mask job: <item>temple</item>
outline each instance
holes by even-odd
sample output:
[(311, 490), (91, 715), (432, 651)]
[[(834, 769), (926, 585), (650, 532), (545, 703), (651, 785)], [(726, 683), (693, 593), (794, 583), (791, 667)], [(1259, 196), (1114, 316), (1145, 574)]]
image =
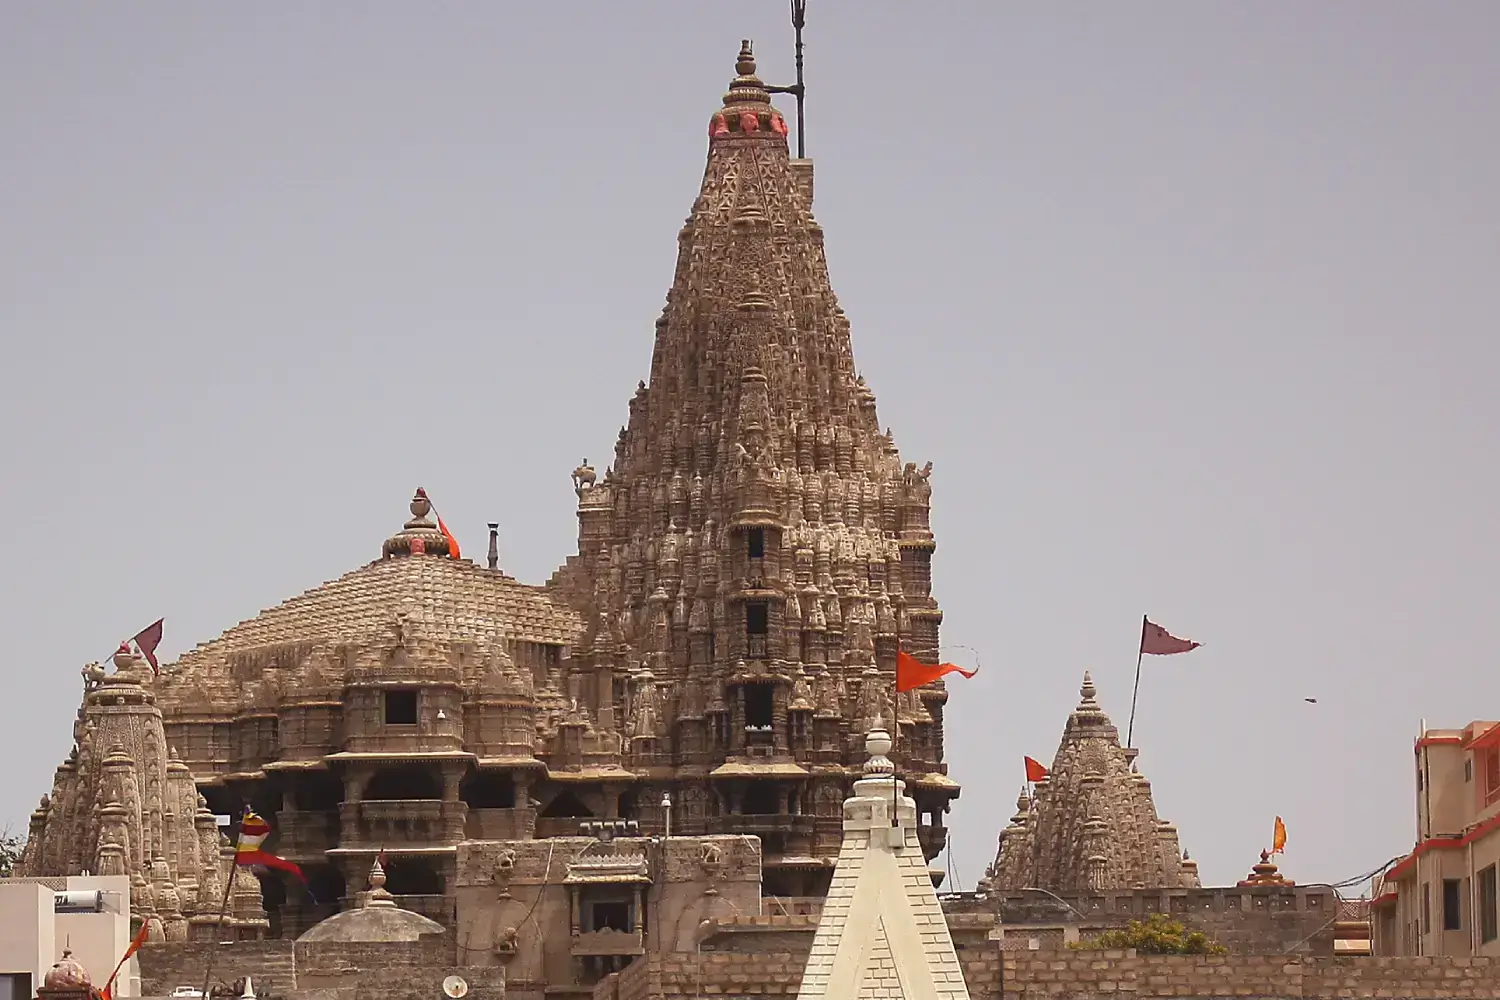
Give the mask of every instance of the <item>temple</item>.
[[(404, 524), (375, 548), (373, 561), (237, 625), (153, 674), (132, 660), (88, 691), (77, 751), (34, 820), (26, 869), (51, 876), (116, 867), (132, 875), (174, 939), (211, 906), (221, 845), (211, 819), (251, 807), (276, 828), (275, 851), (305, 870), (309, 892), (268, 875), (254, 935), (293, 938), (347, 907), (381, 852), (383, 889), (413, 914), (457, 926), (464, 844), (521, 845), (603, 829), (694, 837), (758, 837), (757, 879), (765, 896), (808, 897), (826, 893), (843, 837), (843, 802), (865, 763), (864, 736), (877, 719), (889, 720), (895, 761), (914, 800), (923, 858), (933, 859), (945, 844), (944, 816), (959, 791), (943, 764), (944, 685), (895, 694), (896, 651), (935, 659), (942, 615), (931, 594), (930, 468), (902, 462), (853, 359), (848, 323), (830, 286), (821, 228), (812, 216), (812, 162), (789, 158), (786, 121), (772, 105), (746, 42), (722, 105), (710, 114), (704, 181), (679, 237), (675, 276), (657, 327), (648, 383), (638, 385), (607, 469), (576, 468), (578, 550), (543, 587), (458, 557), (420, 489)], [(606, 869), (601, 878), (631, 899), (632, 878)]]
[(1149, 780), (1136, 769), (1137, 749), (1121, 747), (1118, 731), (1096, 700), (1096, 689), (1089, 674), (1085, 673), (1077, 706), (1070, 715), (1048, 776), (1035, 783), (1034, 797), (1023, 788), (1012, 822), (1000, 833), (997, 855), (980, 886), (988, 891), (1034, 888), (1057, 894), (1126, 889), (1190, 888), (1199, 886), (1197, 866), (1180, 848), (1176, 827), (1157, 816)]

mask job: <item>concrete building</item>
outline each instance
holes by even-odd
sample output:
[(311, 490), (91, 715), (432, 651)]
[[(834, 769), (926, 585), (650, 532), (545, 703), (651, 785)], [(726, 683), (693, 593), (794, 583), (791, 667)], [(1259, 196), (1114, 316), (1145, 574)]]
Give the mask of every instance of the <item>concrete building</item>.
[[(71, 952), (71, 958), (102, 986), (132, 940), (130, 878), (119, 875), (32, 879), (0, 879), (0, 1000), (29, 1000), (64, 946)], [(121, 971), (112, 994), (120, 998), (139, 996), (139, 973), (134, 959)]]
[(1458, 730), (1427, 729), (1425, 725), (1414, 746), (1417, 841), (1411, 853), (1380, 878), (1372, 905), (1375, 953), (1381, 955), (1450, 956), (1500, 956), (1500, 800), (1500, 722), (1475, 721)]

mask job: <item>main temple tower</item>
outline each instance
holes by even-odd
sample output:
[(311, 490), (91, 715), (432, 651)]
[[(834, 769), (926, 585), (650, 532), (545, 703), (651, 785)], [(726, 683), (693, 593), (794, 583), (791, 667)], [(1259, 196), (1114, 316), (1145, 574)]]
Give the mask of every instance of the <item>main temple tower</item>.
[(875, 395), (856, 372), (847, 320), (830, 286), (822, 230), (812, 215), (812, 162), (789, 157), (786, 121), (772, 105), (747, 41), (739, 53), (734, 80), (708, 125), (708, 158), (700, 192), (679, 235), (675, 277), (657, 326), (649, 380), (636, 389), (610, 465), (601, 477), (586, 461), (574, 473), (579, 519), (578, 551), (552, 582), (580, 614), (586, 630), (572, 653), (568, 696), (596, 730), (619, 733), (637, 815), (661, 820), (671, 807), (674, 833), (756, 833), (764, 845), (768, 894), (803, 895), (823, 892), (842, 838), (842, 803), (864, 760), (863, 735), (882, 720), (897, 737), (892, 757), (917, 801), (923, 849), (930, 860), (945, 844), (944, 814), (959, 791), (943, 765), (943, 686), (896, 696), (893, 676), (898, 648), (927, 661), (937, 657), (941, 613), (931, 593), (930, 470), (905, 464), (877, 419)]

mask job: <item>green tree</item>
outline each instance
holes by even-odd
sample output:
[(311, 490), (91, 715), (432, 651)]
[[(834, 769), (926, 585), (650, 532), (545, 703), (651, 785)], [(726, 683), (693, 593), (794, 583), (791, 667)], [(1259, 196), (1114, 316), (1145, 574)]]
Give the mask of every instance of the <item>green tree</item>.
[(1070, 947), (1087, 950), (1114, 949), (1133, 949), (1142, 954), (1167, 954), (1210, 955), (1223, 954), (1228, 951), (1224, 946), (1212, 941), (1201, 931), (1190, 931), (1181, 923), (1162, 913), (1151, 914), (1145, 921), (1132, 921), (1124, 928), (1111, 929), (1090, 940), (1076, 943)]
[(13, 875), (14, 867), (20, 860), (25, 844), (24, 839), (7, 827), (0, 834), (0, 878), (7, 878)]

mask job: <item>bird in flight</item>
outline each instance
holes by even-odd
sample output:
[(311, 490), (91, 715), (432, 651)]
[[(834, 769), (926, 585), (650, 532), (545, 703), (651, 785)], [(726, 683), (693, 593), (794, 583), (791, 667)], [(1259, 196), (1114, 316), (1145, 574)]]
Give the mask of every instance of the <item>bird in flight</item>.
[(1309, 697), (1302, 699), (1306, 702), (1312, 704), (1318, 704), (1317, 699), (1312, 697)]

